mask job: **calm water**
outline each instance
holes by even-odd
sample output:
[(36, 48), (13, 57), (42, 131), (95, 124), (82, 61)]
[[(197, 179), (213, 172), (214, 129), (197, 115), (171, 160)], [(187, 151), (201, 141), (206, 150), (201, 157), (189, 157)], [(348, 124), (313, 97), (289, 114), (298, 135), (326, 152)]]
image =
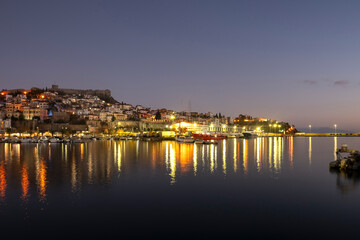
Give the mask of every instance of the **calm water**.
[(256, 238), (287, 238), (340, 237), (353, 236), (360, 225), (360, 197), (359, 176), (329, 172), (328, 163), (334, 159), (334, 149), (341, 144), (347, 143), (350, 148), (360, 149), (360, 138), (290, 138), (276, 138), (238, 139), (225, 140), (217, 145), (180, 144), (174, 141), (154, 142), (132, 141), (100, 141), (81, 144), (0, 144), (0, 219), (1, 229), (12, 233), (14, 237), (32, 235), (42, 239), (54, 236), (92, 238), (123, 237), (191, 238)]

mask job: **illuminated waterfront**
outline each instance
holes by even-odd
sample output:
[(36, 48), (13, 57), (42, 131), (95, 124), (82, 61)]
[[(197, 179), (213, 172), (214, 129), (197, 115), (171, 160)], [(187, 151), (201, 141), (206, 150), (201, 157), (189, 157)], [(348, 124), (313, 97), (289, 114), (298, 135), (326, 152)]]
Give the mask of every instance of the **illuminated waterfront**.
[(263, 230), (261, 234), (284, 237), (299, 227), (303, 227), (303, 234), (317, 223), (315, 233), (327, 235), (327, 227), (338, 223), (338, 218), (343, 217), (341, 224), (356, 227), (360, 211), (357, 207), (360, 196), (357, 176), (332, 173), (328, 171), (328, 163), (334, 159), (334, 151), (340, 144), (347, 143), (350, 148), (360, 148), (360, 138), (324, 137), (295, 138), (291, 137), (261, 137), (253, 139), (232, 139), (224, 140), (215, 145), (189, 144), (180, 144), (174, 141), (153, 142), (141, 141), (100, 141), (77, 144), (0, 144), (0, 203), (1, 225), (16, 232), (17, 227), (24, 229), (24, 234), (63, 229), (64, 234), (119, 236), (149, 236), (174, 233), (174, 227), (178, 236), (187, 236), (191, 234), (198, 237), (219, 236), (231, 236), (239, 233), (250, 236), (259, 228)]

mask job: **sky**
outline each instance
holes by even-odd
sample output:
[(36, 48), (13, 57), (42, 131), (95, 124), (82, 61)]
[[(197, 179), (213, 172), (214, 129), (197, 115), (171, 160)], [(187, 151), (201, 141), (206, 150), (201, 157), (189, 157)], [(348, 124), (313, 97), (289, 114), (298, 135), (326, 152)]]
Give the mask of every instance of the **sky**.
[(0, 0), (0, 89), (47, 87), (57, 83), (61, 88), (100, 89), (111, 89), (114, 99), (135, 105), (139, 104), (155, 108), (220, 113), (233, 117), (243, 114), (289, 122), (300, 128), (306, 127), (310, 124), (314, 127), (332, 127), (335, 123), (339, 129), (360, 130), (360, 114), (358, 105), (360, 98), (360, 1), (306, 0), (299, 1), (285, 0), (245, 0), (231, 1), (196, 0), (93, 1), (89, 0), (35, 1)]

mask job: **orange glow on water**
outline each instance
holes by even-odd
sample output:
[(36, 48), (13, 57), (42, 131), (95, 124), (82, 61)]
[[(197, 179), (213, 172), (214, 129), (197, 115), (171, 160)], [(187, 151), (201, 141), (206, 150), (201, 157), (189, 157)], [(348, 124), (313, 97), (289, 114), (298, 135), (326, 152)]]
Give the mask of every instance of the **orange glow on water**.
[(291, 169), (293, 166), (293, 137), (288, 137), (288, 148), (290, 163)]
[(39, 188), (40, 200), (44, 201), (46, 199), (46, 195), (47, 179), (47, 168), (43, 160), (42, 162), (41, 160), (40, 164), (39, 181)]
[(176, 149), (180, 152), (177, 152), (177, 155), (180, 155), (180, 167), (181, 173), (186, 173), (192, 170), (193, 168), (193, 146), (195, 145), (191, 144), (180, 144), (180, 149), (178, 148)]
[(21, 184), (22, 186), (22, 194), (21, 198), (22, 200), (26, 200), (28, 198), (29, 194), (29, 187), (30, 183), (29, 180), (28, 171), (26, 167), (24, 166), (23, 165), (22, 172)]
[(6, 194), (7, 183), (6, 178), (6, 173), (5, 164), (3, 161), (0, 166), (0, 196), (1, 198), (5, 198)]
[(245, 139), (243, 141), (243, 162), (244, 174), (246, 175), (248, 171), (248, 141), (249, 140)]

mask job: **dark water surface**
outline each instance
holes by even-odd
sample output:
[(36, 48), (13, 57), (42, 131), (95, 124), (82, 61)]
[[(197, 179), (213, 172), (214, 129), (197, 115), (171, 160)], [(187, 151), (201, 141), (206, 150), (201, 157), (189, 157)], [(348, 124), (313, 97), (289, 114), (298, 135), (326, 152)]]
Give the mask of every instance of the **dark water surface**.
[(154, 142), (132, 141), (99, 141), (81, 144), (0, 144), (0, 218), (1, 230), (11, 233), (13, 237), (64, 238), (158, 238), (167, 239), (180, 238), (232, 238), (311, 239), (317, 237), (338, 238), (358, 236), (357, 230), (360, 226), (360, 192), (358, 175), (333, 173), (329, 172), (328, 163), (334, 159), (334, 149), (345, 143), (351, 148), (360, 149), (360, 138), (344, 137), (281, 138), (229, 139), (214, 145), (180, 144), (174, 141)]

